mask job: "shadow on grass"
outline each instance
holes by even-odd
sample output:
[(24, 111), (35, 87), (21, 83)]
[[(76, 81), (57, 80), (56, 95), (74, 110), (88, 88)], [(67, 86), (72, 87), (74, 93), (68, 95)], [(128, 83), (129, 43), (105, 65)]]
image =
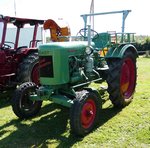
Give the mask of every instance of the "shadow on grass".
[(0, 94), (0, 108), (6, 107), (10, 105), (11, 102), (10, 101), (12, 97), (14, 90), (15, 89), (11, 89), (7, 91), (1, 91)]
[[(3, 124), (0, 128), (0, 137), (3, 137), (2, 136), (6, 137), (2, 139), (0, 143), (2, 147), (8, 147), (6, 148), (12, 147), (10, 148), (17, 147), (49, 147), (47, 146), (63, 147), (68, 148), (72, 146), (77, 142), (82, 140), (82, 138), (76, 137), (73, 135), (68, 132), (70, 132), (69, 121), (69, 109), (52, 103), (48, 105), (47, 105), (42, 108), (40, 114), (37, 116), (42, 117), (37, 121), (36, 122), (36, 118), (30, 120), (22, 121), (18, 119), (14, 119), (4, 125)], [(112, 108), (105, 108), (107, 109), (102, 109), (100, 117), (100, 121), (97, 127), (97, 128), (101, 126), (117, 114), (120, 110), (119, 110)], [(14, 126), (13, 131), (12, 133), (8, 130), (10, 126)], [(7, 136), (3, 136), (9, 132), (10, 132)], [(14, 129), (15, 127), (16, 129), (15, 131)]]

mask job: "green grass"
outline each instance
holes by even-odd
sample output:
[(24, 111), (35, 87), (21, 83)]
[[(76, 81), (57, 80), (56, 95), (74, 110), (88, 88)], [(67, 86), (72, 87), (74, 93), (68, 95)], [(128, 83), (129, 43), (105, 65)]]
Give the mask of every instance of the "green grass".
[[(140, 57), (137, 62), (138, 66), (138, 78), (136, 91), (133, 102), (122, 110), (120, 110), (113, 108), (111, 103), (108, 99), (103, 105), (103, 108), (100, 117), (99, 123), (93, 132), (92, 132), (83, 138), (76, 137), (70, 133), (69, 116), (69, 110), (58, 105), (48, 102), (44, 102), (41, 110), (37, 117), (29, 120), (19, 120), (14, 114), (11, 109), (10, 102), (7, 98), (5, 94), (1, 95), (0, 104), (0, 147), (5, 148), (23, 148), (30, 147), (34, 148), (39, 147), (51, 147), (49, 148), (58, 147), (63, 147), (65, 148), (70, 147), (79, 148), (77, 147), (86, 148), (92, 147), (97, 148), (97, 147), (108, 148), (112, 148), (110, 147), (119, 148), (126, 148), (130, 147), (137, 148), (150, 148), (150, 58), (142, 58)], [(105, 97), (107, 97), (107, 93)]]

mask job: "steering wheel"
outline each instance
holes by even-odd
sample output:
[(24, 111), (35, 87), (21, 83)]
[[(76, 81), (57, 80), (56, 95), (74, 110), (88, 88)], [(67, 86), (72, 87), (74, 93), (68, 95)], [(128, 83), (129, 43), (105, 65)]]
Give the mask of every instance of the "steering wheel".
[[(83, 28), (81, 29), (80, 29), (78, 33), (84, 38), (87, 38), (88, 36), (87, 37), (88, 33), (88, 28)], [(98, 32), (94, 31), (96, 30), (91, 29), (91, 35), (92, 33), (94, 38), (95, 36), (97, 38), (99, 36)], [(85, 34), (86, 34), (86, 35), (85, 36)]]
[(5, 43), (2, 45), (2, 49), (10, 49), (11, 47), (11, 46)]
[(2, 46), (2, 49), (8, 49), (13, 48), (8, 44), (11, 44), (16, 45), (12, 42), (10, 42), (6, 41)]

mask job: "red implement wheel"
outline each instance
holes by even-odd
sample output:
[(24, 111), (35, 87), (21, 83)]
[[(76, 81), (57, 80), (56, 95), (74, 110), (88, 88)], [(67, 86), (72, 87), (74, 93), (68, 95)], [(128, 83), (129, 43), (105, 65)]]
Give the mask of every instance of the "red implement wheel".
[(70, 120), (71, 130), (77, 135), (83, 136), (91, 131), (95, 126), (98, 120), (100, 108), (100, 100), (93, 92), (89, 92), (84, 90), (79, 93), (77, 98), (74, 102), (74, 103), (71, 108), (70, 115)]
[(133, 54), (131, 51), (127, 50), (124, 54), (124, 55), (122, 59), (109, 59), (107, 62), (109, 67), (109, 71), (107, 79), (109, 97), (113, 104), (117, 107), (123, 107), (127, 105), (132, 101), (135, 90), (137, 74), (136, 61), (137, 55)]
[(34, 101), (30, 100), (29, 96), (32, 94), (35, 94), (37, 88), (38, 88), (36, 84), (32, 82), (28, 82), (24, 83), (17, 88), (13, 96), (12, 101), (12, 107), (13, 111), (16, 115), (17, 116), (21, 119), (28, 118), (35, 116), (40, 110), (41, 109), (42, 101)]

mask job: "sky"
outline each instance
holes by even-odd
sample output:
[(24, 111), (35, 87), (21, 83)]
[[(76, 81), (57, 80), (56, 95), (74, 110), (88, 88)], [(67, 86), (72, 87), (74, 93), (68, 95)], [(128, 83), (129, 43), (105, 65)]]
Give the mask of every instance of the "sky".
[[(4, 0), (0, 0), (0, 14), (10, 16), (15, 16), (15, 7), (16, 9), (16, 15), (17, 17), (21, 17), (39, 19), (56, 19), (61, 18), (66, 22), (68, 23), (71, 29), (71, 31), (72, 35), (76, 35), (76, 34), (80, 29), (84, 27), (83, 24), (83, 19), (79, 16), (82, 14), (86, 14), (90, 12), (90, 8), (91, 0)], [(94, 13), (113, 11), (127, 10), (131, 10), (132, 11), (128, 16), (126, 20), (125, 28), (125, 32), (133, 32), (139, 35), (150, 35), (150, 21), (149, 14), (150, 16), (149, 0), (94, 0)], [(113, 15), (96, 16), (95, 19), (95, 26), (94, 28), (97, 32), (114, 31), (120, 32), (121, 30), (122, 18), (122, 14), (115, 14)], [(16, 5), (14, 7), (14, 2), (15, 1)]]

